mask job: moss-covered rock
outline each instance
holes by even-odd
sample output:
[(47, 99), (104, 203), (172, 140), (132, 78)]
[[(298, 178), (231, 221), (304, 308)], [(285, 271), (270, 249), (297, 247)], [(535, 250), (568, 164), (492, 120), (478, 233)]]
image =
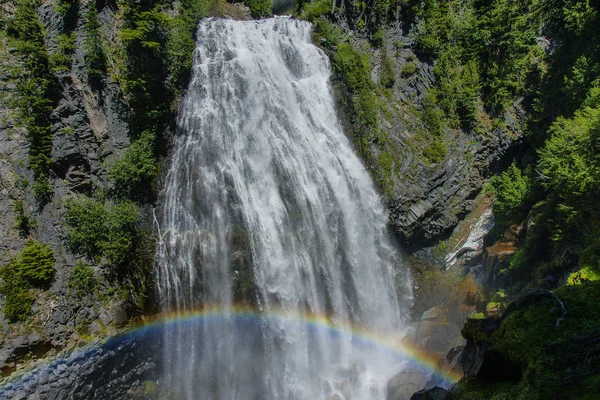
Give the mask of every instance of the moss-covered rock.
[(600, 391), (600, 298), (600, 282), (595, 281), (573, 286), (565, 286), (553, 292), (537, 289), (526, 294), (510, 305), (502, 317), (468, 321), (463, 331), (468, 344), (460, 360), (466, 373), (452, 393), (453, 399), (594, 399)]

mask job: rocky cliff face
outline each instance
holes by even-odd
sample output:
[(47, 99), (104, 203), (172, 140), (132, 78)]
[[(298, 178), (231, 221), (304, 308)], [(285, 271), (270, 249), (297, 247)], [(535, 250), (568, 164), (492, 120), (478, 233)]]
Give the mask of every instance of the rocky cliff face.
[[(436, 83), (433, 71), (434, 61), (418, 53), (416, 48), (413, 29), (417, 22), (400, 20), (390, 24), (380, 35), (375, 44), (369, 29), (355, 30), (348, 28), (344, 15), (336, 14), (333, 24), (347, 33), (353, 46), (369, 55), (371, 78), (376, 85), (377, 100), (381, 105), (379, 111), (379, 134), (369, 141), (366, 163), (378, 180), (390, 208), (390, 221), (410, 251), (422, 248), (448, 236), (459, 221), (471, 211), (475, 197), (481, 190), (486, 179), (520, 141), (525, 120), (525, 113), (518, 100), (505, 112), (501, 123), (495, 122), (486, 113), (480, 100), (479, 107), (480, 129), (445, 129), (439, 136), (429, 130), (423, 116), (426, 99)], [(353, 94), (334, 67), (334, 81), (342, 118), (347, 133), (354, 138), (364, 136), (364, 127), (356, 123), (356, 109), (350, 105)], [(382, 149), (387, 149), (393, 158), (391, 171), (385, 179), (381, 179), (382, 161)], [(331, 56), (338, 50), (324, 39), (320, 43)], [(438, 154), (431, 154), (431, 149), (439, 145), (444, 149)], [(390, 71), (394, 78), (390, 80)]]
[[(28, 166), (29, 143), (26, 130), (19, 122), (18, 114), (13, 105), (18, 94), (16, 90), (23, 69), (22, 60), (12, 46), (11, 39), (3, 35), (0, 39), (0, 77), (2, 89), (0, 97), (0, 204), (2, 219), (0, 226), (0, 259), (4, 265), (15, 257), (29, 237), (49, 245), (56, 258), (54, 278), (49, 290), (34, 289), (35, 299), (31, 315), (26, 321), (9, 324), (4, 315), (0, 315), (3, 328), (1, 333), (0, 370), (4, 376), (15, 370), (23, 363), (87, 341), (93, 336), (99, 337), (116, 332), (116, 328), (126, 322), (131, 310), (127, 306), (126, 296), (115, 294), (105, 277), (106, 272), (98, 266), (92, 266), (100, 287), (98, 293), (90, 293), (80, 296), (69, 289), (69, 279), (78, 260), (66, 247), (62, 228), (65, 203), (67, 198), (107, 187), (107, 162), (118, 156), (129, 143), (126, 103), (117, 83), (108, 76), (103, 76), (101, 88), (95, 87), (88, 81), (83, 48), (85, 18), (78, 18), (73, 31), (75, 48), (70, 58), (70, 71), (54, 72), (58, 87), (58, 100), (50, 115), (52, 140), (50, 182), (53, 193), (52, 200), (40, 209), (37, 204), (32, 191), (34, 177)], [(63, 29), (64, 19), (57, 11), (55, 2), (45, 1), (36, 10), (44, 29), (44, 37), (49, 53), (57, 52), (57, 37)], [(114, 5), (108, 4), (100, 11), (103, 33), (108, 45), (115, 42), (119, 23)], [(27, 235), (19, 234), (16, 221), (24, 215), (31, 223), (31, 230)], [(1, 16), (5, 22), (14, 12), (12, 4), (3, 2)], [(79, 15), (85, 15), (87, 4), (79, 3)], [(17, 209), (17, 203), (23, 204), (23, 213)]]

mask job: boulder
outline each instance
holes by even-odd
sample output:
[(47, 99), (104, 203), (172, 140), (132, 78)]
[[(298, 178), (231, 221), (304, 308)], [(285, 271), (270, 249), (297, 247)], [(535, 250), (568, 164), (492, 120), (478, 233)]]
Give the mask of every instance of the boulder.
[(437, 386), (430, 389), (425, 389), (417, 392), (411, 396), (410, 400), (451, 400), (451, 395), (449, 391), (443, 388)]

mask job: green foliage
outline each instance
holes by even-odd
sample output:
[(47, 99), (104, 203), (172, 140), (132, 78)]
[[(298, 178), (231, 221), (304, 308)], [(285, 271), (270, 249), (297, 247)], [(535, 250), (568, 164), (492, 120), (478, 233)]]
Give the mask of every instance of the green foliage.
[(373, 127), (377, 125), (378, 113), (377, 101), (374, 92), (374, 85), (370, 77), (370, 59), (368, 53), (361, 53), (348, 43), (341, 43), (333, 58), (333, 66), (352, 95), (352, 101), (356, 117), (359, 123), (364, 125)]
[(15, 264), (17, 274), (26, 281), (35, 286), (45, 287), (50, 283), (54, 276), (54, 272), (55, 259), (53, 251), (48, 245), (29, 239), (25, 244), (19, 255), (17, 264)]
[(445, 128), (444, 118), (444, 114), (442, 110), (438, 107), (436, 95), (429, 94), (423, 98), (423, 110), (421, 114), (421, 118), (427, 127), (430, 134), (433, 136), (438, 138), (442, 136)]
[(324, 21), (321, 18), (322, 16), (327, 15), (332, 12), (332, 0), (318, 0), (320, 1), (309, 2), (305, 2), (299, 14), (300, 18), (314, 23), (318, 20)]
[(401, 76), (405, 78), (407, 78), (411, 76), (416, 73), (417, 69), (416, 63), (412, 62), (406, 62), (402, 67), (401, 72)]
[[(469, 320), (462, 331), (464, 335), (478, 342), (485, 341), (489, 343), (506, 358), (522, 366), (523, 372), (521, 381), (491, 384), (475, 379), (461, 381), (453, 392), (453, 399), (510, 399), (521, 400), (554, 398), (567, 399), (593, 399), (597, 392), (598, 381), (595, 376), (598, 360), (598, 352), (597, 335), (600, 329), (600, 281), (582, 283), (574, 286), (565, 286), (555, 291), (556, 298), (549, 292), (532, 296), (517, 305), (510, 305), (506, 316), (502, 318), (499, 329), (490, 334), (479, 329), (479, 321)], [(563, 314), (558, 298), (562, 301), (567, 312)]]
[(141, 220), (141, 209), (132, 202), (126, 201), (116, 203), (102, 202), (91, 198), (69, 199), (66, 204), (65, 221), (65, 232), (68, 246), (74, 253), (87, 256), (91, 260), (99, 261), (102, 256), (108, 265), (117, 268), (132, 260), (136, 253), (136, 245), (141, 241), (141, 230), (139, 225)]
[(109, 177), (114, 183), (114, 192), (118, 197), (136, 200), (147, 198), (151, 195), (151, 192), (157, 172), (156, 162), (153, 151), (154, 141), (154, 135), (148, 132), (145, 132), (127, 148), (122, 157), (109, 168)]
[(94, 274), (92, 267), (87, 264), (78, 261), (75, 265), (72, 273), (69, 278), (68, 285), (69, 289), (73, 290), (77, 296), (82, 297), (92, 295), (97, 290), (98, 282)]
[(69, 14), (73, 13), (76, 6), (78, 2), (75, 0), (57, 0), (56, 3), (56, 9), (57, 13), (65, 18), (69, 16)]
[(88, 76), (92, 81), (97, 82), (100, 77), (106, 72), (106, 62), (107, 64), (106, 54), (102, 42), (102, 38), (100, 30), (100, 22), (98, 18), (96, 0), (88, 0), (86, 17), (87, 21), (85, 25), (83, 48), (85, 53), (85, 62), (87, 69)]
[(580, 285), (588, 281), (596, 281), (600, 280), (600, 275), (594, 271), (589, 267), (585, 267), (570, 274), (567, 280), (567, 285)]
[(576, 113), (573, 119), (558, 118), (549, 130), (550, 136), (545, 145), (539, 152), (540, 159), (538, 164), (541, 172), (548, 178), (542, 183), (548, 190), (555, 204), (554, 227), (556, 240), (586, 233), (581, 230), (589, 229), (588, 223), (597, 219), (600, 215), (597, 199), (600, 194), (600, 157), (600, 110), (594, 108), (586, 107)]
[(123, 6), (124, 24), (119, 36), (125, 48), (125, 66), (123, 88), (132, 111), (130, 127), (135, 138), (145, 131), (157, 132), (160, 126), (165, 125), (170, 113), (170, 109), (173, 98), (173, 92), (167, 85), (169, 73), (169, 60), (168, 47), (170, 18), (161, 11), (160, 5), (127, 1)]
[(26, 319), (30, 312), (34, 301), (33, 295), (29, 292), (27, 282), (16, 272), (15, 263), (10, 263), (0, 268), (0, 276), (2, 279), (2, 284), (0, 284), (0, 291), (4, 296), (4, 307), (3, 311), (6, 318), (12, 322), (22, 321)]
[(50, 72), (48, 54), (44, 40), (42, 27), (38, 19), (35, 2), (31, 0), (24, 0), (18, 4), (12, 19), (8, 21), (6, 31), (14, 40), (16, 50), (23, 60), (24, 73), (18, 81), (17, 86), (18, 97), (14, 104), (19, 110), (20, 121), (26, 127), (29, 144), (29, 167), (33, 170), (35, 177), (34, 192), (39, 208), (43, 207), (50, 199), (52, 191), (48, 182), (48, 177), (50, 166), (50, 156), (52, 148), (52, 136), (50, 130), (50, 115), (53, 108), (54, 91), (55, 84), (54, 79)]
[(48, 57), (52, 72), (57, 73), (70, 71), (71, 67), (71, 56), (75, 49), (75, 36), (73, 32), (69, 34), (60, 34), (56, 36), (57, 50)]
[(170, 21), (170, 33), (167, 44), (169, 78), (169, 89), (175, 93), (181, 92), (187, 84), (192, 65), (192, 55), (195, 48), (194, 36), (198, 21), (203, 17), (208, 16), (213, 8), (217, 7), (219, 1), (215, 0), (205, 0), (201, 1), (191, 0), (184, 0), (180, 2), (178, 15)]
[(381, 63), (380, 80), (381, 85), (386, 88), (392, 88), (395, 83), (396, 77), (394, 60), (382, 51)]
[(377, 48), (381, 48), (384, 44), (385, 34), (385, 28), (381, 27), (380, 28), (376, 30), (372, 37), (372, 41), (373, 47)]
[(42, 208), (46, 204), (51, 200), (53, 194), (53, 190), (50, 185), (49, 178), (45, 176), (41, 175), (36, 178), (32, 188), (36, 201), (38, 205), (38, 209)]
[(29, 313), (34, 302), (34, 298), (29, 289), (33, 286), (46, 288), (49, 285), (54, 275), (54, 268), (55, 260), (53, 252), (49, 246), (31, 239), (26, 242), (17, 259), (3, 266), (0, 270), (0, 276), (2, 280), (0, 287), (0, 292), (5, 295), (4, 304), (4, 313), (7, 318), (13, 322), (25, 320)]
[(505, 225), (511, 222), (521, 222), (519, 221), (514, 221), (520, 214), (529, 195), (530, 189), (530, 184), (529, 180), (514, 163), (503, 173), (493, 177), (492, 184), (497, 195), (494, 205), (494, 215), (497, 222)]
[(439, 140), (435, 140), (426, 146), (423, 150), (423, 155), (427, 161), (433, 164), (442, 162), (447, 154), (447, 150), (443, 143)]
[(480, 1), (466, 2), (459, 2), (451, 0), (430, 0), (423, 2), (423, 7), (414, 7), (417, 16), (423, 19), (418, 26), (416, 39), (418, 51), (437, 60), (434, 70), (437, 80), (436, 88), (441, 106), (454, 126), (459, 122), (465, 127), (471, 127), (477, 114), (477, 98), (482, 87), (486, 108), (500, 115), (507, 106), (511, 104), (515, 96), (525, 94), (528, 89), (526, 85), (532, 75), (538, 72), (543, 55), (537, 44), (536, 38), (544, 20), (540, 2), (536, 0), (517, 2), (506, 0), (491, 2)]
[(316, 43), (323, 44), (327, 47), (337, 46), (341, 42), (345, 39), (345, 36), (339, 27), (336, 26), (330, 22), (322, 19), (318, 19), (314, 21), (313, 41)]
[[(533, 224), (529, 224), (523, 246), (511, 262), (510, 279), (514, 282), (525, 278), (541, 280), (549, 273), (565, 276), (574, 270), (600, 273), (600, 207), (596, 199), (600, 193), (600, 168), (598, 139), (600, 128), (600, 91), (598, 83), (600, 76), (600, 33), (597, 29), (598, 17), (598, 5), (589, 2), (567, 1), (560, 3), (544, 4), (538, 2), (539, 12), (548, 17), (546, 31), (553, 32), (553, 41), (557, 44), (549, 56), (538, 81), (524, 81), (527, 93), (531, 93), (534, 100), (529, 126), (529, 144), (536, 152), (537, 158), (530, 174), (527, 204), (536, 204), (531, 211)], [(582, 275), (576, 271), (570, 278), (575, 283)], [(528, 269), (530, 274), (521, 274)]]
[(269, 16), (273, 13), (271, 12), (272, 8), (272, 0), (244, 0), (244, 4), (250, 9), (250, 13), (253, 18), (260, 18)]

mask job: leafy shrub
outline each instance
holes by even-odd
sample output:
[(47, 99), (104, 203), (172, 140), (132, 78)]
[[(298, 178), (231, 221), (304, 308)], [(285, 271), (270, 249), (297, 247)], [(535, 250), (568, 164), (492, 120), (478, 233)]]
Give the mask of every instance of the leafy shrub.
[(0, 270), (0, 276), (4, 282), (0, 285), (0, 291), (5, 295), (4, 308), (4, 313), (7, 318), (14, 322), (21, 320), (25, 320), (29, 313), (34, 302), (34, 297), (29, 291), (31, 286), (45, 287), (50, 283), (54, 275), (54, 270), (55, 260), (53, 252), (49, 246), (30, 239), (26, 243), (16, 259), (4, 266)]
[(105, 224), (107, 231), (104, 240), (101, 242), (104, 255), (110, 265), (117, 266), (124, 264), (132, 258), (135, 254), (136, 243), (140, 241), (140, 233), (139, 226), (141, 215), (141, 211), (139, 207), (132, 202), (123, 202), (107, 206), (106, 224)]
[(154, 144), (154, 135), (148, 132), (144, 132), (141, 137), (133, 142), (126, 150), (123, 156), (110, 167), (109, 174), (109, 178), (114, 181), (114, 189), (115, 193), (118, 197), (132, 199), (142, 199), (146, 198), (150, 195), (157, 172), (156, 161), (153, 150)]
[(4, 307), (3, 311), (6, 318), (13, 322), (25, 320), (29, 313), (34, 302), (34, 298), (28, 289), (28, 285), (16, 270), (15, 263), (10, 263), (0, 268), (0, 276), (4, 282), (0, 286), (0, 292), (5, 295), (4, 303)]
[(75, 263), (74, 269), (69, 278), (68, 285), (69, 289), (73, 290), (80, 298), (91, 294), (96, 290), (98, 283), (91, 266), (90, 266), (81, 262)]
[(372, 40), (373, 46), (376, 48), (380, 48), (384, 45), (385, 29), (383, 28), (379, 28), (373, 35)]
[(329, 46), (336, 46), (344, 39), (344, 35), (340, 28), (331, 23), (331, 22), (320, 19), (314, 21), (313, 41), (317, 43), (322, 43), (322, 39), (326, 40), (325, 46), (329, 48)]
[(381, 63), (380, 82), (384, 87), (389, 88), (393, 87), (396, 79), (395, 73), (395, 69), (394, 60), (386, 54), (383, 53)]
[(309, 21), (315, 23), (318, 19), (319, 21), (321, 16), (331, 13), (332, 7), (332, 0), (318, 0), (320, 1), (307, 2), (302, 5), (302, 9), (299, 16), (301, 19)]
[(519, 214), (528, 197), (530, 190), (530, 184), (528, 179), (514, 163), (513, 163), (505, 172), (492, 178), (492, 184), (497, 194), (494, 204), (494, 215), (497, 222), (501, 224), (507, 224), (513, 221)]
[(67, 201), (66, 205), (65, 222), (70, 229), (67, 229), (66, 234), (67, 241), (70, 248), (74, 253), (86, 255), (89, 258), (93, 259), (102, 254), (102, 241), (106, 234), (103, 230), (105, 229), (105, 208), (102, 202), (89, 198), (85, 198), (81, 200), (71, 199)]
[(62, 16), (65, 17), (70, 13), (71, 13), (73, 9), (77, 3), (77, 1), (71, 0), (57, 0), (56, 9), (57, 13)]
[(272, 4), (272, 0), (244, 0), (244, 4), (247, 5), (250, 10), (250, 13), (253, 18), (258, 18), (265, 17), (271, 15)]
[(30, 238), (25, 244), (19, 255), (17, 264), (15, 264), (18, 275), (31, 284), (37, 286), (47, 286), (51, 281), (54, 275), (55, 258), (52, 249), (47, 245)]
[(93, 260), (98, 261), (103, 255), (110, 266), (117, 267), (128, 262), (135, 253), (135, 246), (140, 238), (139, 226), (141, 215), (140, 207), (129, 201), (115, 203), (103, 202), (89, 198), (71, 199), (66, 203), (65, 228), (66, 237), (69, 247), (74, 253), (84, 255)]
[(431, 163), (438, 163), (443, 161), (447, 154), (447, 150), (443, 143), (439, 140), (435, 140), (423, 149), (423, 156)]
[(429, 94), (423, 98), (423, 110), (421, 114), (421, 117), (428, 129), (430, 134), (435, 137), (442, 137), (445, 128), (444, 117), (444, 112), (438, 108), (436, 96), (432, 94)]
[(417, 69), (416, 63), (412, 62), (408, 62), (403, 65), (401, 71), (401, 76), (405, 78), (409, 77), (416, 73)]
[(50, 185), (49, 178), (45, 175), (41, 175), (36, 178), (32, 187), (33, 192), (35, 198), (38, 205), (38, 209), (42, 209), (45, 205), (49, 203), (51, 199), (53, 194), (53, 190)]

